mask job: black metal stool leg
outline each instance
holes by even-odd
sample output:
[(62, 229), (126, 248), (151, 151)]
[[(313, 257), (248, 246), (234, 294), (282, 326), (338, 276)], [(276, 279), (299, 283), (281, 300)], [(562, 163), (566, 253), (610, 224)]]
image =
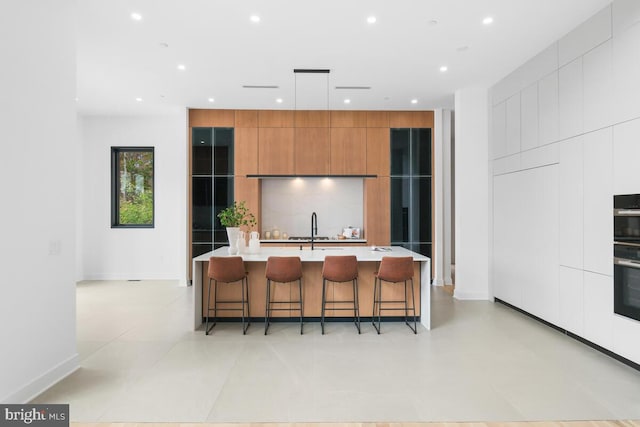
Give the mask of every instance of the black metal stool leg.
[(360, 324), (359, 311), (359, 305), (358, 300), (359, 302), (358, 291), (358, 283), (357, 279), (355, 279), (351, 282), (353, 283), (354, 307), (354, 319), (359, 335), (361, 332)]
[(270, 290), (271, 284), (269, 279), (267, 279), (266, 299), (265, 318), (265, 329), (264, 334), (267, 335), (267, 333), (269, 325), (269, 319), (270, 299)]
[(411, 279), (411, 288), (412, 298), (413, 310), (414, 326), (413, 330), (414, 334), (417, 334), (417, 330), (416, 311), (415, 299), (414, 286), (413, 279)]
[(323, 278), (322, 298), (321, 317), (321, 333), (324, 334), (325, 311), (326, 301), (326, 279)]
[(301, 279), (298, 279), (299, 285), (299, 292), (300, 312), (300, 333), (302, 336), (303, 332), (303, 303), (302, 284)]
[(205, 335), (209, 335), (209, 326), (208, 328), (209, 321), (210, 309), (211, 289), (211, 284), (212, 280), (210, 279), (209, 278), (208, 294), (207, 309), (205, 327)]
[[(247, 330), (251, 323), (250, 309), (249, 290), (249, 284), (248, 277), (245, 277), (246, 282), (246, 288), (245, 286), (246, 291), (246, 295), (247, 315), (247, 324), (246, 328), (244, 331), (245, 335)], [(243, 306), (243, 311), (244, 309), (244, 304)]]

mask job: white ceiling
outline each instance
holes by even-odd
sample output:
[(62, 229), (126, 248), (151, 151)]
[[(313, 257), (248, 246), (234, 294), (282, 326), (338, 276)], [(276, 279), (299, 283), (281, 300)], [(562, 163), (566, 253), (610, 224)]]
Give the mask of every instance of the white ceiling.
[[(182, 108), (287, 109), (301, 108), (372, 110), (409, 110), (453, 107), (453, 94), (456, 89), (476, 85), (490, 86), (611, 2), (606, 0), (326, 0), (313, 2), (300, 0), (78, 0), (78, 111), (83, 114), (155, 114)], [(298, 90), (293, 68), (327, 68), (330, 74), (298, 75)], [(242, 85), (274, 85), (277, 89), (246, 89)], [(335, 86), (371, 86), (370, 90), (354, 89), (335, 89)], [(495, 22), (487, 27), (481, 20), (491, 15)], [(132, 12), (140, 13), (143, 19), (135, 22), (130, 16)], [(260, 23), (249, 21), (252, 14), (260, 15)], [(375, 24), (366, 23), (371, 14), (378, 18)], [(443, 64), (448, 67), (447, 73), (438, 71)], [(185, 71), (176, 69), (179, 64), (187, 66)], [(347, 106), (343, 101), (346, 97), (352, 100)], [(281, 105), (274, 101), (282, 97)]]

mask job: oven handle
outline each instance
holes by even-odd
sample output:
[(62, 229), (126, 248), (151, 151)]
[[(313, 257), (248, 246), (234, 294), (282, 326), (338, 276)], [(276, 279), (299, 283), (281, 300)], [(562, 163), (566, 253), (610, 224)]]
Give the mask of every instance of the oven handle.
[(618, 265), (628, 267), (639, 269), (640, 269), (640, 262), (636, 262), (624, 259), (616, 258), (614, 258), (614, 265)]
[(640, 209), (614, 209), (614, 216), (640, 216)]

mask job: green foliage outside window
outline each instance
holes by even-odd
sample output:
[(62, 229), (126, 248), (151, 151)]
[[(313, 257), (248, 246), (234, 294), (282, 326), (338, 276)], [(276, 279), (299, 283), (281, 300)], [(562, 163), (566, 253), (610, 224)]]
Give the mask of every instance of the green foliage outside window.
[(116, 193), (112, 195), (112, 226), (152, 227), (154, 220), (154, 155), (153, 148), (145, 148), (113, 147), (112, 152), (112, 179), (114, 188), (111, 190)]

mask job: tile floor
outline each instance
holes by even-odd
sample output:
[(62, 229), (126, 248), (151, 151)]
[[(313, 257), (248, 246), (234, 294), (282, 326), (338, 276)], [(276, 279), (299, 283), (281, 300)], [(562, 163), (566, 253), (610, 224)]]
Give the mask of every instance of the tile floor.
[(486, 301), (457, 301), (440, 289), (433, 289), (433, 330), (420, 329), (415, 336), (403, 323), (383, 324), (383, 334), (377, 335), (370, 324), (364, 324), (361, 336), (350, 323), (329, 323), (323, 337), (318, 323), (307, 323), (302, 337), (295, 323), (272, 323), (269, 336), (263, 336), (263, 323), (253, 323), (245, 337), (237, 323), (218, 324), (210, 337), (191, 329), (192, 290), (168, 281), (146, 281), (138, 282), (82, 282), (77, 287), (77, 339), (82, 368), (35, 399), (34, 403), (69, 403), (73, 422), (334, 422), (491, 421), (640, 419), (640, 373), (562, 334), (501, 305)]

